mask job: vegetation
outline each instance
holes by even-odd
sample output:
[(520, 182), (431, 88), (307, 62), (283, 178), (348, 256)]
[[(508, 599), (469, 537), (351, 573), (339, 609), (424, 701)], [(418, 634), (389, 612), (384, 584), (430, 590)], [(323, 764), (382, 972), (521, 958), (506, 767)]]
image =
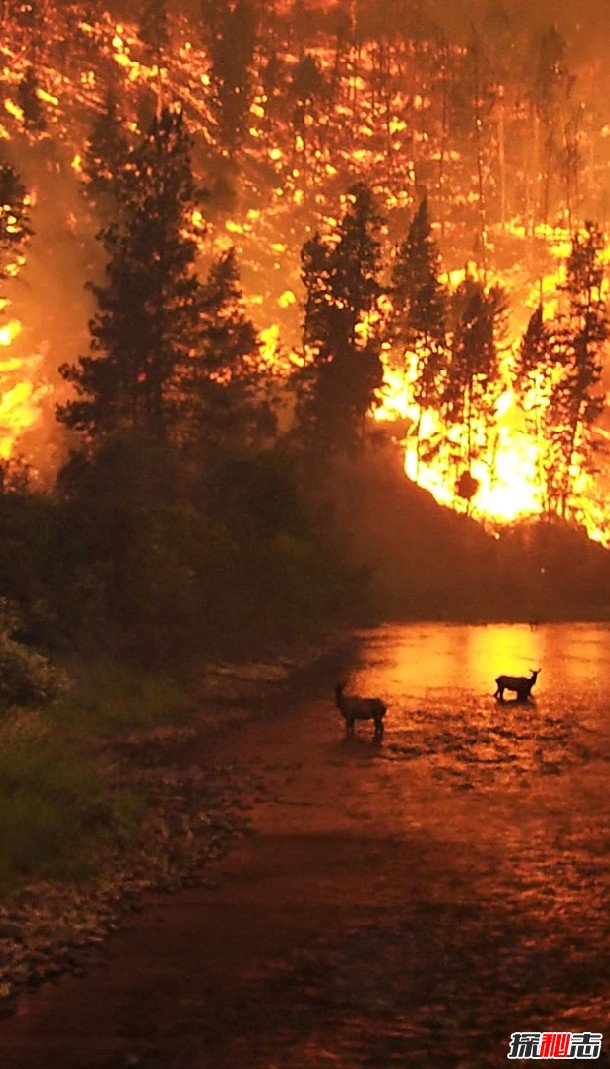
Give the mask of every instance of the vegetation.
[[(604, 348), (608, 338), (602, 225), (582, 221), (585, 206), (603, 220), (605, 171), (583, 175), (584, 124), (599, 122), (590, 159), (602, 158), (607, 129), (577, 99), (569, 51), (560, 31), (491, 4), (475, 28), (448, 10), (436, 26), (434, 3), (262, 4), (249, 0), (193, 3), (181, 23), (171, 2), (148, 0), (117, 25), (98, 3), (31, 3), (2, 6), (2, 26), (15, 49), (15, 70), (4, 76), (6, 144), (0, 168), (0, 300), (3, 313), (34, 227), (47, 260), (49, 204), (57, 191), (62, 240), (78, 260), (70, 298), (87, 282), (90, 347), (68, 348), (73, 300), (50, 300), (43, 317), (63, 362), (54, 437), (57, 481), (40, 491), (27, 468), (12, 459), (0, 471), (0, 763), (0, 888), (25, 875), (68, 872), (70, 858), (123, 827), (122, 802), (108, 796), (99, 762), (82, 741), (189, 715), (188, 685), (208, 657), (261, 656), (336, 622), (352, 623), (388, 615), (522, 616), (607, 610), (608, 554), (569, 523), (581, 519), (582, 478), (598, 464)], [(404, 477), (404, 443), (414, 448), (416, 480), (431, 465), (450, 503), (470, 513), (484, 473), (493, 492), (500, 438), (499, 403), (508, 394), (536, 447), (535, 485), (543, 500), (540, 523), (490, 532), (441, 508)], [(532, 315), (509, 341), (506, 273)], [(402, 407), (395, 428), (374, 423), (390, 386)], [(274, 350), (268, 340), (280, 308), (289, 327)], [(564, 268), (550, 286), (551, 255), (562, 241)], [(35, 260), (30, 289), (40, 315), (41, 269)], [(7, 457), (22, 434), (17, 420), (0, 447)], [(96, 270), (92, 234), (100, 225), (97, 250), (104, 267)], [(34, 207), (16, 159), (40, 200)], [(26, 358), (9, 353), (2, 374)], [(28, 830), (28, 844), (18, 841), (13, 822)], [(12, 338), (9, 321), (0, 326), (2, 345)]]
[(366, 417), (375, 401), (375, 392), (382, 384), (380, 353), (381, 335), (375, 324), (375, 303), (381, 292), (379, 277), (381, 261), (381, 247), (376, 234), (380, 222), (370, 189), (363, 184), (348, 191), (344, 215), (335, 233), (324, 238), (317, 234), (305, 244), (302, 255), (305, 292), (304, 342), (309, 360), (302, 375), (300, 405), (300, 424), (310, 451), (326, 453), (337, 449), (344, 451), (364, 440)]
[(0, 730), (0, 895), (9, 890), (16, 884), (41, 879), (80, 879), (88, 873), (87, 864), (92, 854), (109, 836), (128, 835), (135, 829), (139, 804), (132, 798), (110, 795), (97, 763), (85, 757), (82, 748), (69, 750), (64, 737), (50, 734), (38, 735), (17, 723)]

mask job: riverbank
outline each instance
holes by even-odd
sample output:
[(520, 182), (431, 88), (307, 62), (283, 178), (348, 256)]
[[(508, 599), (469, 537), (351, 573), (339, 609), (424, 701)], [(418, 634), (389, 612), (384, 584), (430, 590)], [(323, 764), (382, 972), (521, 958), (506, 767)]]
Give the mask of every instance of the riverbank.
[(98, 669), (76, 683), (69, 697), (43, 713), (15, 713), (3, 727), (5, 761), (16, 762), (11, 790), (19, 800), (13, 807), (13, 820), (22, 826), (6, 827), (4, 867), (7, 886), (0, 907), (0, 1013), (11, 1014), (19, 993), (67, 972), (78, 975), (85, 971), (103, 942), (123, 925), (128, 914), (142, 910), (146, 896), (152, 892), (170, 893), (204, 882), (215, 863), (230, 851), (236, 839), (247, 831), (249, 810), (261, 790), (258, 776), (239, 770), (233, 761), (200, 761), (207, 741), (256, 717), (272, 716), (288, 689), (336, 654), (347, 641), (342, 633), (331, 630), (318, 639), (263, 662), (210, 664), (189, 691), (169, 682), (138, 686), (133, 676), (118, 682), (116, 671)]
[[(86, 976), (66, 976), (19, 1000), (19, 1013), (0, 1024), (0, 1063), (8, 1069), (320, 1069), (466, 1069), (494, 1069), (506, 1063), (512, 1032), (602, 1033), (607, 1027), (609, 918), (608, 813), (603, 804), (610, 750), (606, 696), (610, 685), (609, 629), (504, 627), (476, 628), (421, 624), (381, 627), (363, 635), (355, 658), (341, 662), (351, 690), (387, 700), (386, 734), (380, 745), (366, 724), (347, 742), (331, 696), (339, 665), (318, 667), (243, 724), (185, 742), (175, 753), (176, 764), (228, 766), (253, 779), (251, 828), (201, 888), (187, 888), (168, 901), (156, 895), (99, 951)], [(488, 674), (497, 661), (526, 665), (532, 657), (546, 665), (531, 706), (500, 705), (491, 698)], [(610, 1065), (605, 1037), (598, 1065)]]

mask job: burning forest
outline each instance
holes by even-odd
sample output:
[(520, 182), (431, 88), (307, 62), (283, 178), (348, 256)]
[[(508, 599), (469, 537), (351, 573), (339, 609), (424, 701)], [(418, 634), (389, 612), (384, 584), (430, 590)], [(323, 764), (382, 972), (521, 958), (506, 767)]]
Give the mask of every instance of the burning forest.
[[(136, 160), (157, 116), (177, 114), (192, 145), (193, 182), (180, 233), (193, 244), (192, 270), (203, 278), (228, 255), (243, 279), (243, 311), (256, 330), (243, 363), (260, 376), (260, 386), (294, 412), (295, 398), (326, 376), (337, 407), (336, 445), (351, 429), (361, 440), (385, 433), (404, 448), (406, 474), (444, 504), (495, 524), (533, 516), (561, 516), (584, 526), (590, 537), (606, 544), (607, 424), (604, 414), (607, 117), (585, 94), (586, 78), (570, 68), (568, 45), (554, 25), (526, 26), (492, 5), (464, 39), (449, 40), (423, 11), (398, 6), (389, 24), (383, 5), (258, 7), (250, 2), (187, 13), (147, 3), (139, 21), (121, 21), (100, 4), (31, 3), (4, 3), (2, 17), (3, 284), (1, 450), (5, 461), (22, 455), (49, 479), (66, 446), (51, 423), (54, 402), (71, 404), (56, 369), (86, 344), (86, 322), (95, 305), (82, 295), (85, 281), (99, 286), (111, 237), (95, 249), (95, 231), (107, 230), (139, 180)], [(74, 314), (45, 322), (45, 256), (64, 279), (59, 300)], [(53, 246), (65, 248), (66, 233), (72, 247), (63, 267)]]
[[(134, 1065), (240, 1069), (496, 1065), (546, 1056), (607, 1061), (608, 941), (607, 693), (610, 686), (610, 126), (607, 19), (595, 0), (204, 0), (0, 0), (0, 1062), (37, 1068)], [(121, 935), (122, 917), (151, 896), (189, 888), (172, 909), (159, 904)], [(27, 990), (66, 971), (75, 975), (35, 1003)], [(118, 932), (102, 970), (94, 948)], [(223, 862), (250, 819), (254, 832)]]
[[(490, 3), (452, 21), (440, 5), (396, 3), (215, 3), (127, 5), (26, 0), (1, 5), (3, 65), (0, 75), (2, 386), (0, 444), (5, 492), (45, 492), (66, 502), (115, 481), (129, 497), (127, 468), (153, 455), (171, 485), (185, 485), (205, 527), (225, 490), (230, 500), (239, 464), (266, 469), (263, 481), (284, 478), (305, 511), (295, 528), (312, 533), (337, 494), (328, 481), (334, 464), (403, 473), (405, 491), (414, 484), (496, 541), (518, 528), (584, 532), (588, 541), (610, 545), (607, 387), (607, 183), (609, 119), (594, 92), (600, 54), (577, 33), (568, 39), (543, 13)], [(209, 538), (223, 540), (228, 519), (216, 515)]]

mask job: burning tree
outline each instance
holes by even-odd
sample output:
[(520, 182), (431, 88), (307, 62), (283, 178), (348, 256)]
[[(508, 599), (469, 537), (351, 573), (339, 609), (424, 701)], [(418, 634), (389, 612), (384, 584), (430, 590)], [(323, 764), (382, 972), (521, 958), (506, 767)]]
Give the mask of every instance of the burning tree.
[(583, 472), (591, 469), (596, 446), (593, 428), (603, 409), (603, 396), (599, 390), (605, 346), (610, 330), (604, 293), (603, 236), (595, 224), (587, 223), (582, 233), (575, 234), (567, 266), (567, 278), (559, 293), (563, 305), (553, 319), (545, 320), (542, 306), (538, 307), (531, 318), (521, 343), (517, 374), (517, 382), (530, 429), (538, 444), (539, 475), (547, 512), (566, 516), (571, 510)]
[(370, 189), (361, 183), (351, 189), (346, 198), (346, 212), (333, 233), (324, 238), (317, 234), (305, 244), (302, 254), (305, 301), (304, 342), (311, 361), (301, 374), (299, 411), (302, 430), (309, 445), (317, 450), (349, 450), (356, 443), (363, 441), (366, 416), (375, 402), (375, 392), (382, 384), (382, 367), (380, 359), (381, 337), (375, 323), (375, 306), (382, 289), (378, 279), (380, 268), (380, 246), (376, 233), (380, 222)]
[(296, 133), (305, 141), (309, 132), (315, 135), (316, 127), (315, 122), (317, 107), (324, 98), (328, 90), (323, 74), (315, 58), (308, 54), (304, 56), (297, 66), (294, 74), (292, 86), (295, 102), (293, 125)]
[(32, 232), (29, 225), (29, 209), (27, 192), (15, 170), (9, 163), (3, 162), (0, 167), (0, 278), (5, 279), (14, 271), (13, 266), (25, 242)]
[(39, 83), (38, 76), (34, 67), (30, 65), (27, 70), (17, 89), (17, 99), (22, 111), (27, 127), (33, 132), (40, 132), (46, 128), (46, 119), (43, 106), (39, 96)]
[(148, 0), (144, 5), (140, 21), (140, 38), (147, 47), (156, 64), (161, 66), (163, 56), (167, 50), (170, 42), (169, 25), (165, 0)]
[(604, 270), (601, 254), (604, 246), (602, 233), (592, 222), (586, 222), (584, 232), (575, 234), (567, 267), (567, 278), (563, 291), (567, 306), (552, 327), (553, 360), (558, 372), (551, 394), (548, 419), (551, 454), (549, 477), (553, 498), (562, 516), (566, 514), (579, 471), (591, 463), (593, 447), (592, 429), (603, 408), (603, 396), (599, 390), (605, 345), (610, 331), (604, 289)]
[(478, 483), (472, 472), (473, 462), (489, 453), (489, 437), (494, 418), (494, 407), (501, 390), (498, 345), (503, 333), (507, 309), (506, 297), (501, 287), (496, 285), (486, 288), (482, 281), (467, 275), (454, 294), (452, 300), (453, 328), (450, 359), (440, 400), (441, 409), (447, 423), (461, 429), (457, 435), (449, 433), (447, 442), (449, 458), (456, 472), (456, 494), (469, 502), (478, 489)]
[(233, 156), (240, 144), (251, 100), (252, 88), (252, 64), (257, 35), (257, 16), (252, 0), (241, 0), (221, 5), (205, 0), (202, 4), (202, 12), (207, 28), (206, 41), (211, 60), (211, 74), (214, 93), (214, 104), (221, 142)]
[(529, 69), (532, 73), (529, 92), (533, 115), (532, 161), (528, 169), (538, 182), (542, 181), (542, 185), (532, 200), (532, 214), (534, 225), (538, 219), (548, 223), (552, 201), (552, 180), (555, 167), (562, 154), (562, 144), (558, 137), (563, 132), (565, 108), (574, 80), (566, 65), (566, 41), (552, 24), (546, 31), (536, 34), (531, 46)]
[(548, 414), (552, 387), (553, 359), (550, 329), (544, 318), (544, 308), (540, 303), (531, 316), (521, 341), (515, 371), (515, 387), (524, 416), (526, 429), (536, 444), (537, 476), (546, 513), (551, 511), (550, 487), (548, 476)]
[(433, 239), (427, 199), (424, 198), (412, 222), (406, 239), (399, 248), (392, 272), (393, 310), (391, 328), (392, 338), (406, 356), (408, 366), (412, 355), (417, 359), (412, 377), (413, 398), (420, 410), (416, 429), (417, 470), (420, 462), (422, 417), (426, 411), (437, 407), (442, 376), (447, 360), (446, 336), (447, 294), (440, 280), (440, 258), (437, 245)]
[(115, 212), (119, 195), (119, 184), (128, 150), (128, 144), (123, 121), (114, 92), (109, 91), (106, 96), (103, 110), (97, 118), (86, 143), (83, 161), (83, 170), (87, 183), (87, 193), (89, 198), (100, 210), (103, 215), (111, 215)]

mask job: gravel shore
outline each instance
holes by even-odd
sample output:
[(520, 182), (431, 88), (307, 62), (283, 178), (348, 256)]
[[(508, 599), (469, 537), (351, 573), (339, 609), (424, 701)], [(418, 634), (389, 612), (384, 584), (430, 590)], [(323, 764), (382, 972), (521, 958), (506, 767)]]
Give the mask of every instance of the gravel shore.
[(216, 733), (258, 715), (266, 715), (292, 681), (326, 655), (334, 643), (326, 641), (301, 650), (297, 655), (268, 663), (221, 664), (208, 667), (196, 697), (201, 712), (187, 725), (169, 726), (127, 734), (104, 745), (104, 755), (112, 785), (143, 800), (145, 815), (135, 837), (106, 846), (91, 866), (95, 875), (84, 882), (44, 882), (18, 888), (0, 906), (0, 1014), (12, 1013), (18, 993), (67, 972), (83, 974), (107, 937), (121, 928), (128, 914), (143, 909), (148, 893), (170, 893), (209, 881), (215, 862), (227, 855), (236, 837), (247, 832), (250, 805), (260, 797), (261, 780), (235, 765), (206, 759), (206, 752)]

